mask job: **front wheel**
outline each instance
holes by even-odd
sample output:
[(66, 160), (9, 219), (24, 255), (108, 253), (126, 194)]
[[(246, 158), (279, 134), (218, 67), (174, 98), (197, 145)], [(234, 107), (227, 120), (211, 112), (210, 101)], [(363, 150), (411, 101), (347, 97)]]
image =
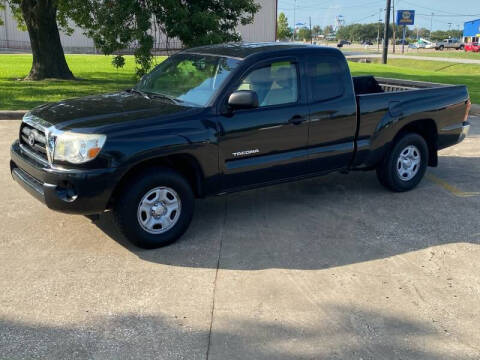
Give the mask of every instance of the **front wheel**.
[(427, 144), (424, 138), (418, 134), (412, 133), (408, 133), (399, 138), (383, 161), (376, 169), (378, 178), (381, 184), (393, 191), (400, 192), (411, 190), (419, 184), (425, 173), (427, 166), (429, 157)]
[(169, 244), (177, 240), (187, 229), (192, 219), (194, 207), (194, 196), (191, 187), (185, 178), (173, 170), (166, 168), (152, 168), (142, 172), (125, 184), (120, 191), (114, 207), (114, 213), (117, 224), (120, 230), (128, 240), (143, 248), (158, 248)]

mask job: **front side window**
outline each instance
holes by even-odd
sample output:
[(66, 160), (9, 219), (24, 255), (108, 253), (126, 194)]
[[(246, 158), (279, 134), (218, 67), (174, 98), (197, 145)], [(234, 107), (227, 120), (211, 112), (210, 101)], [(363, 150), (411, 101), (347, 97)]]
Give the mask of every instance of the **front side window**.
[(298, 99), (298, 82), (297, 67), (295, 63), (288, 61), (283, 62), (276, 62), (252, 71), (243, 79), (237, 90), (250, 90), (256, 92), (259, 100), (259, 106), (261, 107), (285, 104), (296, 103)]
[(143, 78), (136, 86), (137, 89), (148, 94), (164, 96), (184, 102), (188, 105), (197, 106), (205, 106), (207, 105), (230, 74), (238, 65), (240, 61), (235, 59), (217, 56), (191, 54), (186, 53), (173, 56), (166, 60)]

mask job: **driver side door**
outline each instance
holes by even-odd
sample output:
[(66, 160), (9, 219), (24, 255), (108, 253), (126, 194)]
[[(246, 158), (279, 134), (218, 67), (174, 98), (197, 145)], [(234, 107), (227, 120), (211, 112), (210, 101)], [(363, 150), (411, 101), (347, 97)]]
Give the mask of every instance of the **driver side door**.
[(238, 82), (232, 87), (231, 91), (240, 90), (251, 90), (257, 93), (259, 100), (259, 107), (251, 109), (235, 110), (219, 117), (218, 124), (220, 129), (219, 144), (219, 160), (222, 173), (222, 190), (226, 190), (247, 187), (257, 184), (274, 182), (304, 174), (308, 158), (306, 149), (308, 137), (308, 121), (309, 109), (306, 103), (304, 88), (300, 80), (300, 63), (297, 58), (283, 58), (258, 65), (246, 71)]

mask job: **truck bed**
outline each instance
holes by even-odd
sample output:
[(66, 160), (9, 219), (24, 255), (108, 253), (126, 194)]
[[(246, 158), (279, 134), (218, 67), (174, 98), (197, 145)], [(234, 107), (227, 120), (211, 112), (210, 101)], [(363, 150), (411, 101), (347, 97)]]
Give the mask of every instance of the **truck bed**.
[(368, 76), (359, 76), (357, 77), (353, 77), (354, 89), (356, 95), (362, 95), (375, 94), (389, 92), (393, 92), (408, 91), (424, 89), (441, 88), (450, 87), (454, 85), (449, 85), (436, 83), (407, 80)]
[(393, 79), (369, 76), (353, 77), (357, 106), (357, 153), (354, 165), (374, 165), (382, 155), (381, 147), (389, 146), (388, 142), (392, 140), (403, 124), (421, 120), (430, 120), (438, 133), (437, 144), (438, 149), (453, 145), (458, 140), (458, 131), (465, 119), (469, 98), (466, 86), (460, 85), (448, 85), (435, 83)]

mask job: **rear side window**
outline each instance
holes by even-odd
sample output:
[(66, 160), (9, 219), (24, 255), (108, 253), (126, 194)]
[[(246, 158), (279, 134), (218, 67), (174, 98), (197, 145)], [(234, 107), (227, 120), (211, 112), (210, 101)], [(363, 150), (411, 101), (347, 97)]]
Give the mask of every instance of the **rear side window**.
[(310, 98), (311, 102), (320, 102), (335, 98), (343, 95), (345, 82), (345, 71), (346, 71), (340, 61), (332, 57), (311, 58), (307, 62), (307, 74), (310, 93)]

